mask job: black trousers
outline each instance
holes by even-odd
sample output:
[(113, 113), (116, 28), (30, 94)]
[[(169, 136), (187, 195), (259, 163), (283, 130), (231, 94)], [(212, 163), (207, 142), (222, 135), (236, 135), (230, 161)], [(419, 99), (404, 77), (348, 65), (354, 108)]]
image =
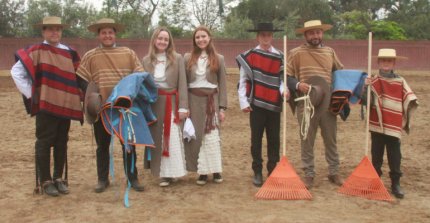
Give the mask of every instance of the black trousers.
[(262, 139), (264, 131), (266, 131), (267, 149), (268, 162), (267, 163), (267, 169), (269, 174), (272, 172), (280, 158), (279, 152), (280, 144), (280, 113), (276, 112), (270, 111), (266, 109), (251, 105), (252, 110), (250, 113), (251, 137), (251, 152), (253, 160), (252, 164), (252, 168), (255, 173), (262, 173), (262, 165), (263, 161), (262, 156)]
[(387, 153), (387, 157), (390, 170), (389, 174), (391, 179), (397, 180), (403, 175), (400, 169), (401, 161), (402, 156), (400, 148), (401, 144), (400, 139), (392, 136), (387, 135), (374, 132), (371, 132), (371, 137), (372, 141), (371, 146), (372, 159), (372, 163), (378, 174), (380, 176), (383, 174), (381, 169), (383, 162), (384, 151), (386, 146)]
[[(65, 161), (67, 156), (67, 150), (68, 134), (70, 127), (71, 120), (69, 119), (60, 118), (46, 113), (38, 113), (35, 118), (36, 122), (36, 140), (35, 145), (36, 161), (36, 165), (39, 176), (39, 181), (41, 184), (46, 181), (52, 181), (52, 179), (62, 179), (63, 171), (65, 165)], [(51, 177), (50, 168), (51, 147), (53, 147), (54, 166), (53, 177)]]
[[(107, 181), (109, 173), (109, 150), (111, 138), (111, 135), (108, 133), (106, 131), (101, 120), (94, 123), (94, 132), (97, 145), (96, 155), (97, 157), (97, 172), (99, 181)], [(136, 179), (138, 174), (136, 166), (136, 159), (137, 159), (136, 155), (135, 146), (132, 146), (131, 153), (126, 153), (124, 145), (122, 145), (123, 157), (124, 170), (126, 171), (128, 179), (132, 181)], [(132, 168), (132, 159), (134, 159), (134, 164)]]

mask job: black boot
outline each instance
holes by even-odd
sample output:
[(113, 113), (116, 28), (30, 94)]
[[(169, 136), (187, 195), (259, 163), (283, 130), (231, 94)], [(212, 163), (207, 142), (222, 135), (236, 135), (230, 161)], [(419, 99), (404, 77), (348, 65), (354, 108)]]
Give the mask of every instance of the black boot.
[(257, 187), (261, 187), (263, 183), (263, 179), (262, 174), (261, 172), (256, 172), (254, 175), (253, 180), (253, 184)]
[(400, 199), (404, 198), (404, 193), (402, 189), (401, 190), (400, 181), (399, 183), (400, 179), (401, 178), (392, 178), (392, 182), (391, 189), (392, 193), (395, 197)]

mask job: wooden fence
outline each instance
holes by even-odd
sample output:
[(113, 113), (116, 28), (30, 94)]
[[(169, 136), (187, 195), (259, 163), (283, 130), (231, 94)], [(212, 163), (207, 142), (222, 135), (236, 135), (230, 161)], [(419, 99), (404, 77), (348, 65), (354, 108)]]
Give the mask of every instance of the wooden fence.
[[(379, 48), (396, 48), (397, 54), (410, 58), (405, 61), (399, 61), (397, 64), (397, 69), (410, 70), (430, 70), (430, 41), (373, 41), (373, 55), (376, 55)], [(346, 69), (367, 69), (367, 40), (326, 40), (325, 44), (335, 49), (335, 50)], [(36, 38), (0, 38), (0, 70), (9, 70), (14, 63), (14, 54), (16, 50), (43, 40)], [(238, 40), (216, 39), (214, 43), (219, 53), (225, 56), (226, 66), (230, 68), (237, 67), (235, 59), (238, 54), (248, 49), (253, 47), (257, 44), (255, 40)], [(97, 46), (98, 44), (97, 40), (93, 39), (65, 38), (63, 42), (73, 47), (83, 56), (85, 52)], [(149, 39), (119, 39), (117, 44), (133, 48), (141, 59), (147, 52), (149, 43)], [(191, 49), (192, 43), (191, 39), (177, 39), (175, 43), (177, 51), (183, 54)], [(298, 46), (305, 41), (301, 39), (299, 40), (290, 40), (288, 43), (288, 50)], [(282, 40), (276, 39), (273, 45), (279, 49), (283, 49)], [(377, 67), (373, 66), (374, 70)]]

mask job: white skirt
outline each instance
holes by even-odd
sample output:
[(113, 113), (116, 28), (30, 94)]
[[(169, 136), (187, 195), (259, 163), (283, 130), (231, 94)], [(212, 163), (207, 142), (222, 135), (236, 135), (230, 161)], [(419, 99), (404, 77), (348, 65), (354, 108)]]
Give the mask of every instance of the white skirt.
[[(221, 173), (222, 171), (221, 147), (219, 131), (216, 127), (214, 131), (213, 129), (209, 134), (205, 134), (202, 140), (202, 144), (200, 148), (198, 162), (198, 169), (197, 173), (200, 175), (205, 175), (213, 173)], [(217, 115), (215, 113), (215, 118)]]
[(187, 173), (185, 163), (184, 147), (182, 139), (182, 133), (179, 125), (173, 122), (174, 118), (173, 112), (172, 114), (170, 135), (169, 150), (169, 157), (163, 156), (161, 157), (160, 172), (160, 177), (165, 178), (175, 178), (185, 176)]

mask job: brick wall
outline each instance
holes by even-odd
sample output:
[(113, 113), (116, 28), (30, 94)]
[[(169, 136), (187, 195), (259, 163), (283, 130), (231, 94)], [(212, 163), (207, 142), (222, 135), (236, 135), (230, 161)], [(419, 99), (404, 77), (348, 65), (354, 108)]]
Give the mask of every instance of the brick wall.
[[(409, 57), (409, 60), (397, 62), (397, 68), (407, 70), (430, 70), (430, 41), (373, 41), (373, 55), (376, 55), (379, 48), (396, 48), (398, 55)], [(335, 49), (335, 50), (346, 69), (367, 69), (367, 40), (326, 40), (325, 44)], [(21, 39), (13, 38), (0, 38), (0, 70), (10, 69), (14, 62), (14, 53), (17, 49), (25, 47), (34, 43), (42, 41), (42, 39), (32, 38), (25, 38)], [(248, 49), (253, 47), (257, 44), (255, 40), (233, 40), (215, 39), (215, 45), (218, 52), (225, 56), (226, 67), (237, 67), (235, 57), (240, 53)], [(147, 53), (149, 40), (145, 39), (121, 39), (117, 41), (119, 45), (127, 46), (135, 50), (141, 59)], [(73, 47), (79, 52), (81, 56), (87, 51), (97, 46), (97, 40), (93, 40), (74, 38), (72, 39), (63, 39), (63, 42)], [(177, 51), (183, 54), (191, 49), (192, 43), (191, 39), (177, 39), (175, 43)], [(304, 42), (303, 40), (290, 40), (288, 43), (288, 50), (298, 46)], [(283, 49), (282, 40), (278, 39), (274, 41), (274, 46), (279, 49)], [(373, 66), (374, 70), (377, 67)]]

